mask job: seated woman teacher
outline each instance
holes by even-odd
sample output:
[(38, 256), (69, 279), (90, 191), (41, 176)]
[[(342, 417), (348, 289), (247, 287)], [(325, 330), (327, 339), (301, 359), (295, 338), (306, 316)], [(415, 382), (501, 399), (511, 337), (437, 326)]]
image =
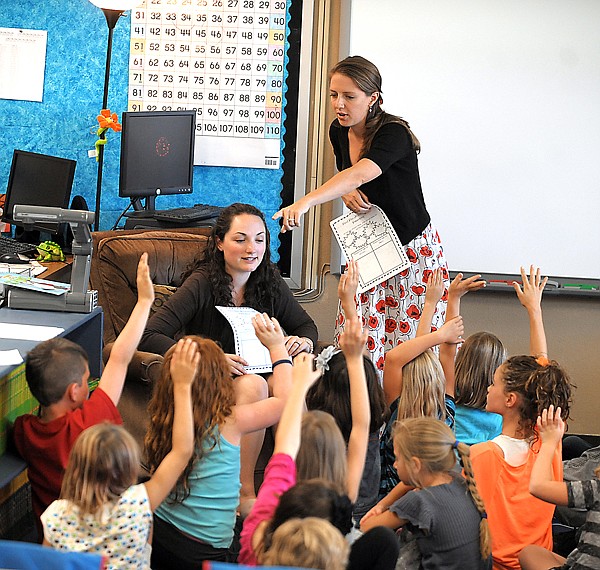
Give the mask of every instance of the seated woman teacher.
[[(438, 328), (444, 323), (448, 273), (440, 239), (427, 211), (421, 187), (417, 160), (420, 144), (404, 119), (382, 111), (382, 79), (376, 66), (361, 56), (352, 56), (341, 61), (330, 71), (330, 94), (332, 106), (337, 117), (330, 126), (329, 134), (339, 172), (324, 184), (276, 213), (273, 218), (282, 218), (282, 232), (298, 228), (302, 216), (313, 206), (341, 197), (348, 208), (358, 214), (366, 213), (374, 203), (385, 212), (404, 246), (411, 264), (409, 269), (390, 278), (361, 295), (363, 316), (369, 331), (368, 347), (372, 360), (381, 374), (384, 361), (384, 352), (404, 341), (415, 336), (425, 298), (425, 285), (431, 272), (438, 267), (443, 267), (446, 286), (442, 299), (435, 309), (432, 326)], [(336, 324), (336, 341), (343, 329), (344, 317), (338, 313)]]
[[(183, 335), (200, 335), (218, 342), (226, 354), (232, 375), (237, 376), (236, 395), (238, 404), (249, 403), (268, 396), (268, 388), (263, 378), (254, 374), (246, 374), (244, 367), (247, 363), (235, 353), (233, 332), (226, 318), (214, 307), (219, 306), (247, 306), (275, 317), (287, 335), (285, 344), (291, 357), (303, 351), (311, 352), (318, 337), (317, 326), (295, 299), (270, 258), (270, 238), (263, 213), (253, 205), (236, 203), (225, 208), (219, 216), (209, 238), (204, 254), (197, 262), (184, 282), (162, 307), (150, 319), (139, 346), (141, 350), (163, 354)], [(242, 438), (241, 451), (241, 509), (250, 508), (245, 500), (254, 498), (254, 467), (264, 439), (264, 431), (250, 434)]]

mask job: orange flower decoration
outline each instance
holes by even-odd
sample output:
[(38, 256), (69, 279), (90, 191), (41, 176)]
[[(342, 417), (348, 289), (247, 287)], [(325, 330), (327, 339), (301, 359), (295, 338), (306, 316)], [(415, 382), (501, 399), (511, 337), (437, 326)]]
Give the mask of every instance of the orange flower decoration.
[(118, 121), (118, 117), (116, 113), (111, 113), (110, 109), (103, 109), (97, 117), (100, 129), (106, 129), (110, 128), (116, 132), (120, 132), (122, 129), (122, 125)]
[(536, 363), (541, 366), (543, 367), (547, 367), (550, 363), (549, 359), (545, 356), (541, 356), (536, 359)]

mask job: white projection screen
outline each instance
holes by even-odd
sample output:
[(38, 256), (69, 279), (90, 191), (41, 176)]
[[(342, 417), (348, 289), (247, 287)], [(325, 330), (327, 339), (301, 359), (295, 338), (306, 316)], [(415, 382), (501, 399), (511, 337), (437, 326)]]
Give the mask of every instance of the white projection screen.
[(384, 109), (407, 119), (421, 143), (420, 173), (427, 206), (442, 238), (451, 271), (517, 275), (520, 265), (539, 264), (546, 276), (600, 279), (600, 21), (600, 2), (594, 0), (350, 0), (349, 53), (373, 60), (382, 72)]

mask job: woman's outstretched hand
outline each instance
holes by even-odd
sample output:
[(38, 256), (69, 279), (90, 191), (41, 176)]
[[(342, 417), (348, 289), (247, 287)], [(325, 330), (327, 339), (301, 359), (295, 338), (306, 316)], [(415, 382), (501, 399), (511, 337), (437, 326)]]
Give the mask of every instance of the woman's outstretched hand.
[(273, 215), (272, 219), (276, 220), (282, 217), (282, 224), (281, 233), (285, 233), (299, 227), (302, 217), (308, 210), (309, 206), (304, 203), (302, 198), (292, 204), (281, 209)]

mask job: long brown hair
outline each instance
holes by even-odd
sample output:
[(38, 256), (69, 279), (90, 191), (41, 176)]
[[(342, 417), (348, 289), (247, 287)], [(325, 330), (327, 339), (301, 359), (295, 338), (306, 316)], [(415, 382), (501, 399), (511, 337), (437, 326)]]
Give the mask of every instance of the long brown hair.
[(329, 71), (329, 79), (335, 74), (343, 75), (353, 80), (359, 89), (368, 96), (378, 92), (379, 96), (370, 109), (366, 121), (366, 130), (360, 155), (361, 159), (370, 148), (374, 137), (377, 132), (385, 123), (399, 123), (408, 131), (415, 151), (420, 152), (420, 142), (411, 130), (407, 121), (400, 117), (385, 112), (380, 106), (383, 102), (382, 93), (382, 79), (378, 68), (370, 61), (360, 56), (350, 56), (339, 62)]
[[(211, 449), (218, 445), (218, 435), (215, 429), (231, 415), (235, 401), (234, 386), (223, 350), (212, 340), (194, 336), (189, 336), (198, 344), (200, 359), (195, 379), (192, 385), (192, 397), (195, 434), (195, 450), (188, 464), (179, 479), (174, 494), (174, 501), (181, 502), (189, 493), (188, 478), (195, 463), (203, 458), (203, 449)], [(165, 354), (161, 376), (154, 385), (152, 397), (148, 406), (150, 417), (150, 426), (145, 438), (145, 451), (149, 472), (153, 473), (171, 449), (174, 412), (173, 384), (170, 373), (170, 365), (175, 345)]]
[(453, 432), (444, 422), (428, 417), (404, 419), (396, 423), (394, 430), (394, 448), (405, 462), (409, 463), (412, 457), (419, 458), (424, 467), (431, 473), (451, 473), (456, 464), (456, 457), (454, 451), (456, 449), (460, 457), (464, 472), (467, 487), (474, 504), (481, 516), (480, 529), (480, 552), (483, 559), (487, 559), (491, 553), (491, 539), (484, 502), (479, 493), (477, 488), (470, 458), (470, 450), (468, 445), (457, 441)]
[(301, 436), (301, 442), (296, 461), (298, 481), (319, 478), (332, 482), (341, 492), (346, 493), (347, 479), (347, 461), (345, 441), (335, 419), (328, 413), (317, 409), (304, 414), (302, 419)]
[(115, 501), (132, 485), (136, 483), (139, 469), (139, 448), (133, 437), (121, 426), (108, 423), (101, 423), (84, 430), (77, 439), (71, 451), (63, 479), (60, 497), (69, 501), (78, 507), (80, 516), (89, 515), (99, 517), (104, 506)]
[(498, 337), (492, 333), (484, 332), (480, 332), (470, 335), (458, 352), (455, 363), (455, 378), (456, 404), (484, 410), (486, 405), (488, 388), (492, 383), (495, 370), (507, 359), (506, 350)]

